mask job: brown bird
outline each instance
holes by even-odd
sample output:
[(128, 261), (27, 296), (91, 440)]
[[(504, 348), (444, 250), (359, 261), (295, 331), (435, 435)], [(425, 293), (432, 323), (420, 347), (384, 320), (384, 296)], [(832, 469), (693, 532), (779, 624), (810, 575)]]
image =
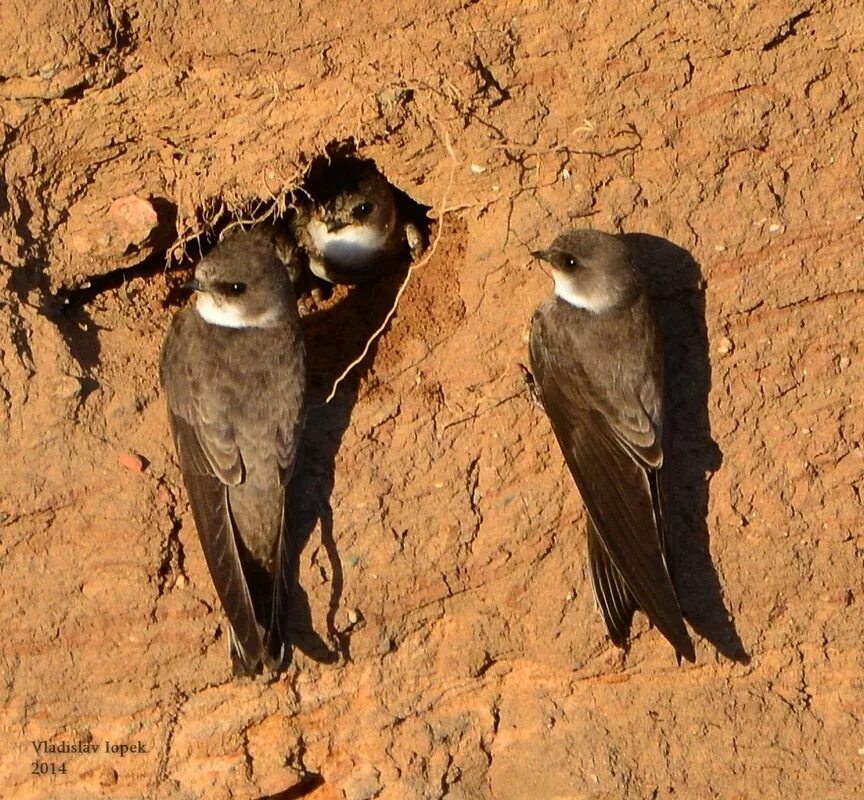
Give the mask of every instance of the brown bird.
[(285, 613), (289, 592), (290, 552), (286, 490), (293, 470), (304, 422), (306, 382), (305, 356), (294, 292), (285, 267), (277, 260), (272, 239), (260, 232), (231, 232), (197, 265), (191, 287), (197, 292), (194, 306), (180, 311), (171, 324), (162, 351), (160, 374), (168, 406), (170, 426), (201, 544), (218, 595), (229, 622), (231, 653), (235, 674), (255, 674), (264, 664), (276, 671), (283, 665), (288, 647)]
[(663, 403), (663, 359), (660, 339), (643, 281), (623, 240), (595, 230), (572, 230), (557, 237), (550, 248), (532, 254), (551, 264), (556, 293), (534, 313), (530, 342), (530, 361), (541, 401), (588, 513), (588, 559), (595, 596), (613, 644), (627, 646), (634, 611), (641, 608), (682, 657), (694, 662), (695, 654), (668, 570), (664, 540), (664, 499), (661, 487)]
[(294, 236), (307, 253), (310, 271), (318, 278), (331, 283), (355, 284), (378, 278), (404, 263), (409, 254), (414, 259), (423, 247), (422, 235), (414, 224), (403, 219), (393, 187), (370, 162), (346, 159), (334, 161), (315, 196), (308, 202), (299, 202), (292, 228)]

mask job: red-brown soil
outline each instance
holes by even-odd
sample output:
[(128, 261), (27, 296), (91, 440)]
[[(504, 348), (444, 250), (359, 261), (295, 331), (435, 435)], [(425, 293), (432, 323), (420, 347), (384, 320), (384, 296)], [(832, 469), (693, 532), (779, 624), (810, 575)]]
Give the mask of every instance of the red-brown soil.
[[(864, 536), (862, 191), (864, 27), (857, 2), (497, 2), (367, 3), (197, 2), (13, 2), (0, 5), (0, 421), (6, 456), (0, 462), (0, 780), (3, 798), (258, 798), (286, 790), (309, 772), (323, 776), (314, 799), (531, 798), (854, 798), (861, 790), (864, 765)], [(312, 417), (299, 504), (315, 525), (301, 554), (300, 644), (289, 672), (278, 682), (232, 680), (223, 618), (203, 560), (171, 444), (156, 372), (160, 345), (175, 307), (164, 303), (181, 276), (152, 269), (62, 314), (52, 296), (58, 289), (162, 254), (171, 239), (193, 237), (227, 216), (285, 196), (329, 143), (351, 140), (396, 186), (432, 209), (443, 233), (430, 261), (416, 271), (374, 356)], [(585, 566), (584, 511), (543, 414), (526, 397), (521, 371), (531, 313), (552, 284), (528, 253), (570, 224), (645, 235), (632, 240), (654, 282), (670, 360), (670, 472), (678, 584), (697, 644), (697, 664), (677, 666), (670, 646), (638, 616), (627, 655), (610, 645), (594, 606)], [(360, 328), (381, 306), (362, 288), (306, 322), (321, 385), (335, 368), (326, 355), (354, 356)], [(37, 758), (34, 740), (99, 742), (96, 753)], [(104, 741), (145, 744), (146, 753), (106, 754)], [(66, 774), (32, 775), (36, 760), (66, 764)]]

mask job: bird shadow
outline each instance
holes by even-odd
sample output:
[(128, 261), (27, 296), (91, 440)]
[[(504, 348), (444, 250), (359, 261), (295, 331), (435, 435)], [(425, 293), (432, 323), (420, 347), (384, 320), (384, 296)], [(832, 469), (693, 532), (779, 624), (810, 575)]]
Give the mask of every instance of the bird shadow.
[(722, 465), (722, 452), (712, 437), (708, 412), (708, 398), (711, 386), (711, 370), (705, 312), (705, 296), (700, 266), (688, 251), (663, 238), (643, 233), (622, 234), (637, 264), (646, 275), (664, 345), (666, 379), (665, 383), (664, 478), (667, 497), (667, 536), (673, 577), (684, 615), (698, 634), (711, 642), (720, 654), (734, 661), (747, 664), (750, 658), (737, 632), (731, 613), (725, 606), (723, 589), (710, 555), (710, 536), (707, 521), (710, 476)]
[[(373, 282), (353, 286), (337, 304), (305, 316), (302, 320), (307, 355), (308, 395), (309, 401), (300, 457), (291, 482), (290, 493), (294, 517), (291, 530), (292, 550), (293, 595), (289, 610), (292, 643), (308, 656), (321, 663), (332, 663), (340, 659), (350, 661), (350, 641), (352, 629), (338, 629), (336, 622), (344, 585), (344, 572), (336, 543), (330, 499), (334, 488), (336, 459), (363, 381), (375, 358), (377, 342), (373, 343), (363, 360), (349, 372), (330, 401), (325, 401), (335, 381), (360, 354), (391, 308), (406, 274), (403, 269)], [(336, 646), (335, 651), (315, 632), (309, 597), (299, 581), (300, 555), (319, 526), (326, 564), (313, 557), (325, 577), (329, 565), (330, 596), (326, 620), (328, 637)]]

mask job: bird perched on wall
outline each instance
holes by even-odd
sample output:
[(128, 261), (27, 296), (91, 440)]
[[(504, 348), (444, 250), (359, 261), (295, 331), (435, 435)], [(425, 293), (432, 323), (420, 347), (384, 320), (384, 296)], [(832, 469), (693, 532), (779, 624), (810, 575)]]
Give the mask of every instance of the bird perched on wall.
[(695, 655), (667, 566), (664, 539), (664, 500), (662, 488), (663, 360), (659, 335), (644, 284), (625, 243), (620, 238), (594, 230), (573, 230), (558, 236), (549, 248), (532, 254), (550, 264), (555, 286), (554, 295), (535, 311), (530, 338), (530, 361), (540, 399), (586, 507), (589, 567), (596, 600), (612, 641), (621, 648), (627, 645), (634, 611), (641, 608), (682, 657), (694, 662)]
[(309, 268), (315, 276), (329, 283), (354, 284), (376, 279), (405, 263), (407, 257), (416, 258), (424, 246), (422, 234), (414, 223), (405, 219), (392, 186), (371, 162), (354, 159), (339, 159), (332, 162), (321, 180), (315, 181), (308, 198), (298, 201), (292, 227), (293, 234), (308, 256)]
[(195, 304), (180, 311), (171, 324), (162, 350), (160, 373), (168, 407), (171, 432), (205, 558), (230, 627), (230, 649), (235, 674), (255, 674), (263, 667), (280, 670), (288, 656), (285, 616), (290, 576), (289, 515), (286, 492), (293, 470), (304, 422), (306, 385), (305, 356), (294, 292), (285, 267), (277, 261), (272, 238), (255, 230), (248, 232), (233, 230), (197, 265), (191, 287), (196, 291)]

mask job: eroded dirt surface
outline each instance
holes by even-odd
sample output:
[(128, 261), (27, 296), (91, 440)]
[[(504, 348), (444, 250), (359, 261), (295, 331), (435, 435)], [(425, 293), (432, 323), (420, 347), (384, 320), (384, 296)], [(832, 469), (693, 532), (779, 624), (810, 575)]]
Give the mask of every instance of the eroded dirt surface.
[[(864, 754), (862, 353), (864, 314), (861, 100), (864, 34), (858, 3), (474, 2), (328, 4), (105, 2), (13, 2), (0, 5), (0, 437), (0, 566), (2, 685), (0, 772), (4, 798), (256, 798), (284, 790), (310, 771), (324, 776), (316, 800), (386, 798), (851, 798), (861, 789)], [(307, 630), (288, 675), (276, 683), (231, 680), (224, 627), (174, 460), (157, 379), (158, 350), (174, 309), (163, 302), (180, 277), (159, 271), (101, 294), (83, 309), (59, 318), (48, 298), (61, 287), (160, 254), (158, 236), (129, 249), (120, 234), (104, 235), (114, 201), (138, 195), (167, 210), (180, 238), (199, 233), (224, 212), (282, 197), (329, 142), (351, 139), (399, 188), (435, 210), (443, 231), (433, 258), (415, 273), (372, 360), (342, 387), (334, 403), (313, 413), (299, 504), (313, 522), (302, 555), (298, 627)], [(673, 525), (681, 598), (697, 638), (697, 664), (678, 667), (668, 644), (639, 618), (626, 656), (608, 644), (585, 571), (583, 510), (546, 421), (522, 390), (529, 317), (552, 283), (528, 254), (569, 223), (646, 234), (633, 240), (654, 281), (669, 351)], [(38, 740), (100, 742), (97, 754), (68, 756), (66, 775), (31, 775)], [(351, 293), (355, 322), (309, 320), (310, 346), (355, 348), (364, 295)], [(146, 753), (121, 757), (104, 752), (104, 741), (145, 744)], [(124, 453), (147, 459), (143, 473), (118, 464)]]

